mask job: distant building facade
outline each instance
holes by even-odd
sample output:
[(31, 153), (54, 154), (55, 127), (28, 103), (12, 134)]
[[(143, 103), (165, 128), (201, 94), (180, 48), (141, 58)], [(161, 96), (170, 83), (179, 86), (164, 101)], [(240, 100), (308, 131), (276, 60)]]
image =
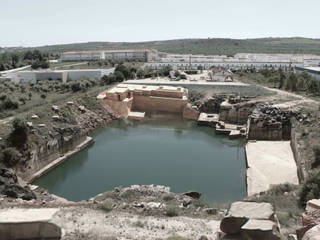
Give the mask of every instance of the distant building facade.
[(20, 83), (36, 83), (40, 81), (49, 80), (55, 80), (63, 82), (76, 81), (85, 78), (89, 79), (93, 79), (100, 78), (105, 75), (108, 75), (114, 72), (114, 68), (109, 69), (90, 69), (68, 70), (55, 70), (27, 71), (22, 71), (10, 74), (6, 77), (10, 78), (13, 82)]
[(145, 112), (165, 112), (170, 113), (183, 114), (188, 103), (188, 90), (181, 87), (165, 86), (142, 85), (128, 84), (118, 84), (118, 85), (99, 94), (97, 98), (106, 109), (111, 109), (114, 114), (119, 117), (130, 118), (132, 112), (137, 113), (142, 113), (140, 119), (144, 117)]
[(141, 61), (145, 62), (154, 61), (156, 60), (158, 56), (158, 52), (156, 50), (150, 49), (130, 49), (128, 50), (114, 50), (92, 51), (83, 51), (65, 52), (61, 54), (61, 61), (87, 61), (110, 60), (121, 60), (126, 61), (124, 60), (133, 61)]
[(319, 66), (320, 62), (320, 56), (316, 55), (302, 54), (266, 54), (244, 53), (238, 53), (233, 56), (219, 55), (203, 55), (173, 54), (159, 53), (159, 59), (153, 62), (147, 62), (143, 67), (154, 69), (158, 69), (169, 66), (175, 69), (183, 70), (190, 69), (196, 69), (201, 66), (204, 69), (209, 69), (213, 67), (220, 67), (235, 70), (253, 68), (257, 69), (268, 68), (276, 68), (274, 69), (282, 68), (287, 69), (296, 67), (311, 66)]
[(295, 70), (297, 72), (305, 72), (307, 73), (318, 80), (320, 80), (320, 67), (296, 67)]

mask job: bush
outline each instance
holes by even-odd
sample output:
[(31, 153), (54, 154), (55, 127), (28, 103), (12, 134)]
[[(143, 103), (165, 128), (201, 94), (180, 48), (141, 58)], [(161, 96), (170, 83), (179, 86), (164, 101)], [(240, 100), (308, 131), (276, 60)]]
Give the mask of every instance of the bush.
[(81, 87), (79, 82), (75, 82), (71, 84), (71, 88), (73, 92), (76, 92), (81, 90)]
[(314, 199), (319, 199), (320, 197), (320, 170), (316, 170), (312, 172), (309, 177), (303, 185), (302, 189), (300, 193), (300, 197), (299, 201), (302, 207), (303, 206), (304, 207), (309, 200)]
[(14, 148), (10, 147), (3, 150), (1, 158), (2, 162), (8, 167), (12, 167), (16, 165), (20, 160), (21, 158), (21, 154)]
[(23, 147), (27, 139), (27, 137), (28, 129), (26, 124), (25, 121), (22, 120), (18, 118), (15, 118), (12, 123), (13, 129), (9, 136), (9, 141), (13, 147), (14, 146), (18, 148), (18, 149)]
[(112, 205), (113, 207), (113, 202), (111, 200), (107, 199), (104, 201), (103, 202), (101, 206), (102, 209), (107, 212), (109, 212), (113, 209)]
[(19, 103), (16, 101), (15, 101), (8, 97), (6, 97), (6, 98), (3, 102), (2, 107), (3, 105), (3, 109), (8, 110), (17, 109), (19, 107)]
[(178, 216), (179, 214), (178, 207), (174, 205), (169, 205), (167, 208), (165, 215), (169, 217), (171, 217)]
[(170, 201), (174, 199), (175, 198), (174, 194), (170, 193), (165, 193), (161, 195), (161, 199), (164, 201)]

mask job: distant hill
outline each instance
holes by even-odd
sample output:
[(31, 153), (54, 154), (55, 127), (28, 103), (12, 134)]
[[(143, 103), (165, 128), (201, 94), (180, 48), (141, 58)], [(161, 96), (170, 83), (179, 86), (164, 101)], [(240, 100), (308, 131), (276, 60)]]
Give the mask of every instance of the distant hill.
[(180, 53), (203, 54), (207, 55), (218, 54), (233, 55), (237, 53), (292, 53), (299, 54), (303, 53), (308, 54), (320, 54), (320, 39), (298, 38), (270, 38), (248, 39), (226, 39), (220, 38), (198, 39), (190, 39), (168, 40), (160, 41), (138, 42), (93, 42), (45, 46), (37, 47), (37, 49), (56, 53), (67, 51), (86, 50), (119, 49), (153, 48), (161, 51), (171, 53)]

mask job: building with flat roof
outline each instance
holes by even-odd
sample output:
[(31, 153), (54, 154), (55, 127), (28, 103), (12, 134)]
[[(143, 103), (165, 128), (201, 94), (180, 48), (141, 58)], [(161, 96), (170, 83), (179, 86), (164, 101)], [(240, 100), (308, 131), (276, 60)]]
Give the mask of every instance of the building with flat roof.
[(306, 72), (313, 77), (319, 80), (320, 80), (320, 67), (295, 67), (295, 71), (300, 72)]
[(151, 49), (128, 49), (126, 50), (112, 50), (90, 51), (81, 51), (65, 52), (61, 54), (61, 61), (88, 61), (109, 60), (138, 61), (142, 61), (147, 62), (156, 60), (158, 56), (158, 54), (157, 50)]
[(118, 85), (99, 94), (97, 98), (106, 109), (111, 109), (116, 116), (126, 118), (137, 117), (143, 118), (145, 112), (161, 112), (174, 113), (183, 115), (188, 103), (188, 90), (182, 87), (164, 86), (145, 85), (125, 84), (118, 84)]
[(90, 69), (68, 70), (50, 70), (28, 71), (23, 71), (7, 74), (6, 77), (10, 79), (16, 83), (36, 83), (40, 81), (49, 80), (55, 80), (65, 82), (71, 81), (75, 81), (79, 80), (83, 78), (94, 79), (98, 78), (99, 80), (103, 75), (108, 75), (114, 72), (114, 67), (109, 69)]

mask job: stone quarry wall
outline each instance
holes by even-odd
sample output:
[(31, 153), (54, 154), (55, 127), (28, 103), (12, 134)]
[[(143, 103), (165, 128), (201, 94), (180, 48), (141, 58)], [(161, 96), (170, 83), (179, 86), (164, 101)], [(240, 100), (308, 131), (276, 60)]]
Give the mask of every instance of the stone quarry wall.
[(303, 167), (303, 161), (300, 151), (299, 153), (298, 137), (294, 127), (293, 126), (291, 132), (291, 136), (290, 143), (291, 147), (297, 167), (297, 171), (299, 180), (300, 183), (304, 181), (305, 180), (307, 176), (307, 172), (306, 171)]
[(244, 124), (247, 122), (248, 118), (251, 113), (251, 107), (245, 106), (233, 106), (230, 108), (225, 108), (221, 107), (220, 110), (219, 119), (224, 122), (228, 123), (239, 124)]
[(34, 145), (30, 151), (28, 155), (28, 160), (22, 165), (20, 164), (16, 169), (19, 176), (23, 179), (28, 179), (31, 175), (35, 173), (49, 164), (69, 151), (73, 150), (80, 144), (85, 141), (87, 137), (86, 134), (81, 131), (79, 127), (68, 128), (69, 134), (58, 134), (51, 140), (39, 142), (38, 145)]
[(275, 141), (280, 140), (290, 140), (291, 136), (291, 113), (274, 107), (267, 104), (262, 104), (257, 106), (257, 107), (250, 116), (249, 119), (250, 123), (248, 127), (248, 131), (247, 140), (271, 140)]
[(165, 98), (161, 97), (161, 98), (157, 97), (141, 96), (134, 95), (133, 100), (132, 111), (152, 112), (156, 111), (163, 112), (178, 113), (182, 113), (184, 108), (187, 104), (189, 100), (185, 100), (176, 98)]
[(107, 109), (110, 109), (115, 116), (120, 117), (127, 117), (132, 107), (133, 101), (133, 99), (131, 98), (127, 101), (117, 101), (113, 100), (105, 99), (100, 100), (101, 104)]

